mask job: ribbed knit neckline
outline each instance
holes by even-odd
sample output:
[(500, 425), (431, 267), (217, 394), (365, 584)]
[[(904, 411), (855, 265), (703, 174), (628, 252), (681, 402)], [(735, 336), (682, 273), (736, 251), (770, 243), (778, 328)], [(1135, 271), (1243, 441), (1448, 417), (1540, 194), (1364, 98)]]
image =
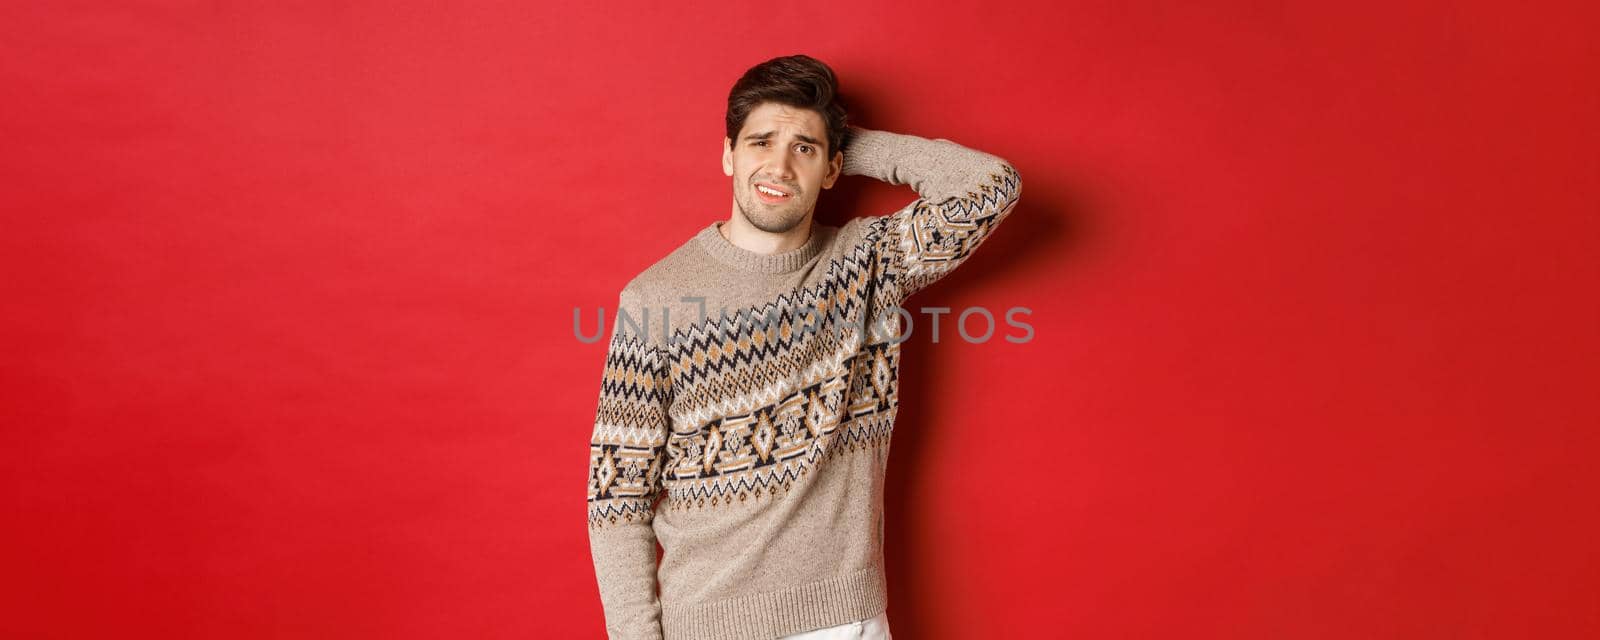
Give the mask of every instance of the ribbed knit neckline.
[(806, 244), (788, 251), (774, 254), (763, 254), (738, 247), (722, 236), (719, 226), (726, 222), (720, 220), (714, 222), (697, 234), (699, 242), (711, 256), (728, 265), (747, 271), (770, 274), (788, 273), (799, 269), (821, 252), (823, 245), (821, 227), (814, 220)]

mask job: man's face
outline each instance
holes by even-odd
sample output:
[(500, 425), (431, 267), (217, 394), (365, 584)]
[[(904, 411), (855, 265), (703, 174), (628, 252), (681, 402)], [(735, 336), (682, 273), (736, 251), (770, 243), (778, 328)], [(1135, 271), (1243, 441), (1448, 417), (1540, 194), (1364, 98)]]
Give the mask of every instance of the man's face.
[[(820, 114), (808, 109), (799, 109), (776, 103), (763, 103), (749, 113), (736, 140), (724, 139), (723, 169), (726, 175), (733, 177), (734, 204), (753, 226), (769, 233), (786, 232), (809, 220), (821, 189), (831, 188), (841, 172), (842, 154), (835, 150), (828, 158), (826, 126)], [(756, 185), (762, 185), (783, 192), (781, 196), (764, 193)]]

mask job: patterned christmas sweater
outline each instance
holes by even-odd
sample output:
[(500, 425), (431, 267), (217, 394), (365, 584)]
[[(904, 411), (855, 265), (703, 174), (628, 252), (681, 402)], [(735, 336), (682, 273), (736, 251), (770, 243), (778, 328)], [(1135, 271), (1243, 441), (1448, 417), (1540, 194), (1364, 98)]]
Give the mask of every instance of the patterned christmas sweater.
[(961, 265), (1011, 212), (1020, 195), (1020, 175), (1006, 160), (950, 141), (850, 126), (841, 172), (912, 187), (919, 198), (889, 215), (854, 218), (840, 228), (815, 223), (804, 246), (777, 254), (754, 253), (731, 244), (713, 222), (627, 283), (621, 292), (607, 352), (590, 449), (587, 498), (589, 540), (608, 633), (614, 639), (760, 640), (870, 618), (886, 610), (883, 504), (886, 463), (896, 412), (902, 301)]

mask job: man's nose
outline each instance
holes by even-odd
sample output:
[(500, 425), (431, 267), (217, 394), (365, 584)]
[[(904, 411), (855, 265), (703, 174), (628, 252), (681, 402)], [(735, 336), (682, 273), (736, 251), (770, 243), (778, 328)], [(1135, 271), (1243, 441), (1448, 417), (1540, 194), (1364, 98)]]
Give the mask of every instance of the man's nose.
[(790, 158), (785, 154), (772, 161), (770, 169), (775, 180), (781, 180), (783, 184), (787, 184), (794, 179)]

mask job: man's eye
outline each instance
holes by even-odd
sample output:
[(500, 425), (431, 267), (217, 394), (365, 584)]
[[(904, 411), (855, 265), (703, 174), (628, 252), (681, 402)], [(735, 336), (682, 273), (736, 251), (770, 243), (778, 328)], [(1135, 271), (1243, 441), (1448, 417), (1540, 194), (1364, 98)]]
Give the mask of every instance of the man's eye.
[(811, 152), (811, 147), (808, 145), (801, 145), (804, 152), (809, 153)]

